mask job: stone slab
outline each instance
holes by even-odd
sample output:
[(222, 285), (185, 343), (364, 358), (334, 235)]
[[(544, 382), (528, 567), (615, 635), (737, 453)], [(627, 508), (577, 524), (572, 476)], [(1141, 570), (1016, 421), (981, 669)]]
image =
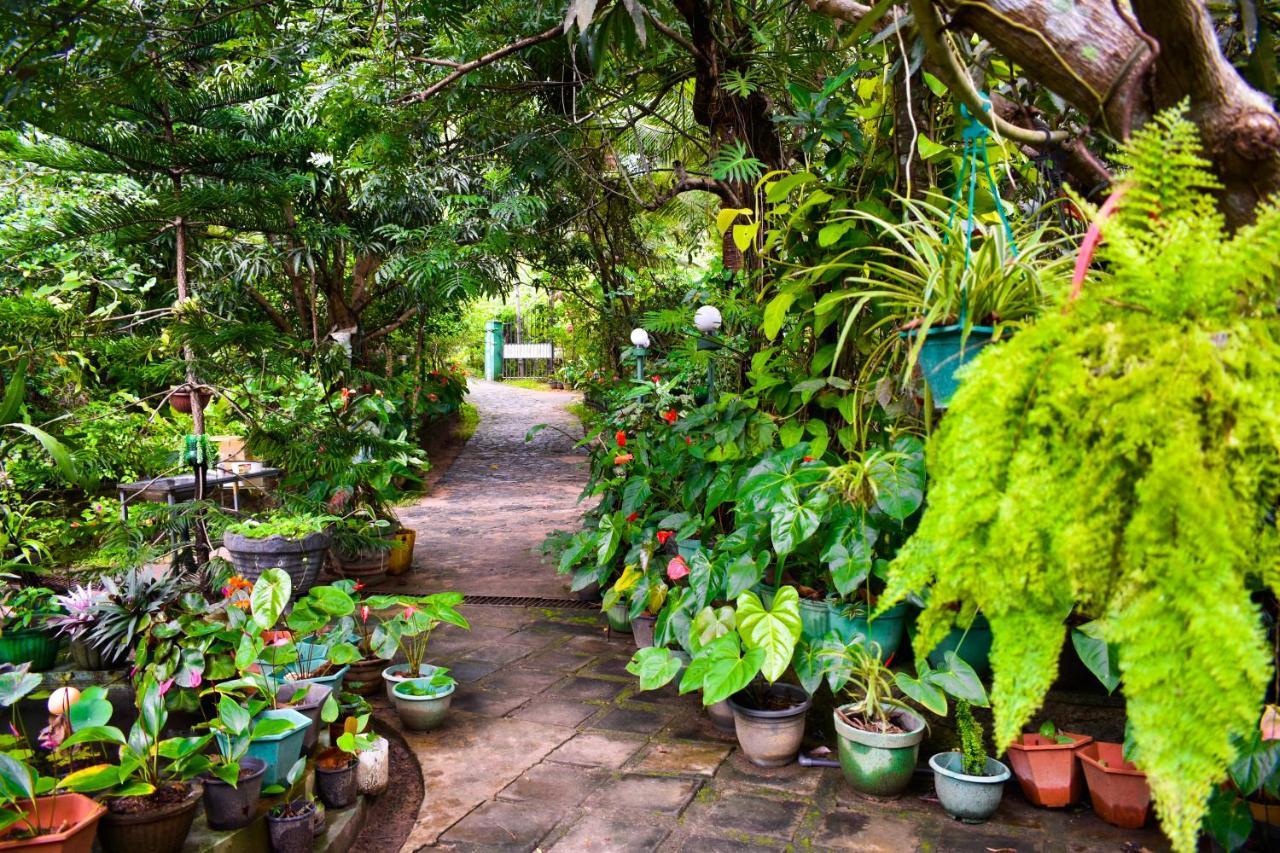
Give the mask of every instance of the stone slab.
[(712, 777), (732, 749), (722, 745), (690, 742), (653, 742), (633, 764), (630, 769), (636, 772), (664, 773)]
[(562, 838), (549, 848), (550, 853), (617, 853), (621, 851), (650, 851), (662, 849), (661, 845), (672, 828), (667, 824), (650, 820), (640, 821), (633, 817), (598, 814), (587, 814), (570, 828)]
[(676, 815), (683, 811), (695, 795), (701, 783), (697, 780), (684, 778), (634, 775), (627, 775), (612, 781), (595, 792), (585, 803), (587, 809), (618, 810), (634, 813), (638, 811), (650, 811)]
[(604, 767), (614, 769), (619, 768), (645, 744), (644, 739), (608, 733), (585, 732), (577, 734), (565, 742), (549, 755), (550, 760), (574, 765)]

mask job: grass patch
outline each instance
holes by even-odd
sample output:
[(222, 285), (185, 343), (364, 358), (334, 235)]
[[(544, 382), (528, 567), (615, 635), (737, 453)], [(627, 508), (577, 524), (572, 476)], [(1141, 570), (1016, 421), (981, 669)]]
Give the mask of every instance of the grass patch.
[(526, 378), (504, 378), (502, 381), (504, 384), (527, 389), (541, 391), (548, 391), (553, 390), (547, 382), (539, 380)]
[(583, 402), (576, 402), (566, 406), (566, 411), (578, 418), (585, 431), (590, 426), (590, 421), (594, 414), (592, 410)]
[(453, 433), (461, 440), (469, 440), (477, 430), (480, 420), (478, 409), (472, 404), (463, 402), (459, 410), (459, 418)]

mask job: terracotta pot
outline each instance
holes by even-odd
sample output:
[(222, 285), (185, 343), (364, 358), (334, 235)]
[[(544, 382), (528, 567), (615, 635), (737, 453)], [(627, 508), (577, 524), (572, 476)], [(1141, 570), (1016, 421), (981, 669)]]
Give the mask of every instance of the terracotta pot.
[(1248, 805), (1252, 816), (1255, 821), (1273, 826), (1280, 826), (1280, 803), (1268, 802), (1257, 800), (1248, 800)]
[(21, 840), (0, 841), (0, 851), (19, 853), (30, 851), (41, 853), (91, 853), (98, 823), (105, 811), (105, 807), (88, 797), (78, 794), (63, 794), (55, 796), (37, 798), (36, 803), (41, 824), (49, 827), (64, 826), (61, 831)]
[[(191, 395), (189, 391), (174, 391), (169, 398), (169, 403), (172, 409), (179, 412), (191, 415), (192, 409)], [(207, 392), (200, 392), (199, 395), (202, 410), (207, 408), (211, 398), (211, 394)]]
[(99, 831), (100, 840), (105, 853), (180, 853), (189, 833), (202, 792), (201, 786), (189, 783), (187, 796), (181, 801), (167, 804), (155, 809), (135, 814), (117, 814), (108, 810), (102, 819)]
[(1151, 796), (1145, 774), (1123, 759), (1122, 743), (1095, 742), (1082, 748), (1079, 752), (1090, 797), (1095, 811), (1106, 821), (1121, 828), (1134, 829), (1142, 827), (1148, 820), (1151, 808)]
[(364, 696), (373, 695), (381, 689), (383, 684), (381, 674), (386, 665), (386, 661), (375, 657), (361, 660), (350, 664), (344, 682), (344, 691)]
[(1056, 739), (1030, 733), (1021, 735), (1010, 744), (1007, 754), (1008, 761), (1027, 799), (1035, 805), (1052, 808), (1064, 807), (1078, 802), (1084, 791), (1084, 774), (1077, 759), (1080, 749), (1093, 742), (1091, 736), (1061, 732), (1062, 736), (1072, 739), (1070, 743), (1059, 743)]

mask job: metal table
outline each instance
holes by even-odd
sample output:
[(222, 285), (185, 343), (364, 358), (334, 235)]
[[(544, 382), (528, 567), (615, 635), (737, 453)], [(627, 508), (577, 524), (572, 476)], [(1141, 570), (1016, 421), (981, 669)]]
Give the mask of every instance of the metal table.
[[(127, 483), (117, 483), (118, 496), (121, 504), (122, 519), (128, 520), (128, 504), (131, 499), (172, 505), (194, 499), (196, 486), (194, 473), (168, 477), (163, 477)], [(206, 496), (211, 489), (230, 487), (232, 492), (233, 509), (239, 512), (239, 491), (241, 484), (267, 480), (283, 473), (281, 469), (264, 467), (256, 470), (243, 473), (220, 470), (209, 471), (205, 476)]]

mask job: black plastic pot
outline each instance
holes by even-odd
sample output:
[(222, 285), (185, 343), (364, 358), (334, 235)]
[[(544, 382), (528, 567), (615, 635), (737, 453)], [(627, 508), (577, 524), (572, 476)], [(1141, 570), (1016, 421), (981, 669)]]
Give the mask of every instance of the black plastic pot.
[(237, 786), (232, 786), (212, 775), (207, 775), (201, 779), (204, 789), (203, 802), (208, 824), (211, 828), (218, 830), (236, 829), (248, 825), (256, 814), (261, 794), (262, 780), (266, 770), (266, 763), (258, 758), (246, 757), (240, 760), (240, 773)]
[(786, 766), (796, 759), (805, 730), (805, 717), (813, 702), (801, 687), (784, 683), (775, 683), (762, 689), (766, 696), (784, 699), (790, 706), (783, 709), (771, 710), (757, 708), (751, 702), (751, 690), (746, 690), (734, 695), (727, 700), (734, 717), (736, 734), (742, 751), (752, 763), (764, 767)]
[(268, 813), (267, 822), (270, 848), (273, 853), (308, 853), (313, 849), (314, 841), (313, 825), (316, 809), (313, 803), (309, 803), (299, 806), (297, 815), (282, 818)]
[(317, 765), (316, 770), (316, 794), (328, 809), (344, 809), (353, 805), (358, 797), (357, 776), (358, 761), (353, 758), (347, 767), (336, 769), (327, 769)]

